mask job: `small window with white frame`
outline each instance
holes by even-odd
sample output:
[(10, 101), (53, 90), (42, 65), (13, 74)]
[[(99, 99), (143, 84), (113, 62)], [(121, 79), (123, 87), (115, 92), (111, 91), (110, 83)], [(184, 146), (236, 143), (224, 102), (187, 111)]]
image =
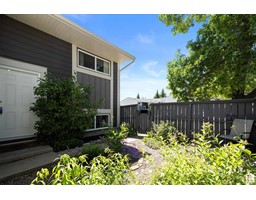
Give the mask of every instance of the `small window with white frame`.
[(78, 66), (81, 67), (96, 71), (105, 74), (110, 75), (110, 62), (102, 58), (100, 58), (92, 54), (86, 52), (80, 49), (78, 49)]
[(94, 120), (90, 128), (91, 129), (89, 129), (86, 131), (97, 130), (109, 128), (110, 120), (109, 114), (98, 114), (100, 115), (96, 115), (94, 118)]

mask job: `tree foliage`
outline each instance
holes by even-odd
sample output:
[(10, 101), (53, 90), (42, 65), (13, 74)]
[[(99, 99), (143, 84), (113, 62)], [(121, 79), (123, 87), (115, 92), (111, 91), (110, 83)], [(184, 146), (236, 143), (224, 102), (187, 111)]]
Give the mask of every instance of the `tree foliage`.
[(172, 95), (180, 101), (197, 100), (206, 100), (217, 97), (237, 99), (255, 96), (256, 90), (256, 59), (256, 15), (160, 15), (159, 19), (168, 26), (172, 25), (172, 32), (174, 35), (178, 33), (186, 33), (196, 22), (202, 22), (202, 27), (198, 30), (196, 40), (187, 42), (188, 55), (183, 54), (178, 50), (174, 59), (167, 64), (168, 72), (168, 87), (171, 91)]
[(160, 96), (158, 90), (157, 91), (154, 97), (156, 100), (156, 98), (160, 98)]
[(154, 97), (154, 99), (161, 98), (167, 97), (166, 96), (166, 92), (165, 94), (164, 89), (162, 89), (160, 95), (158, 91), (158, 89)]
[(160, 97), (161, 95), (162, 98), (166, 97), (166, 93), (165, 93), (164, 89), (162, 89)]

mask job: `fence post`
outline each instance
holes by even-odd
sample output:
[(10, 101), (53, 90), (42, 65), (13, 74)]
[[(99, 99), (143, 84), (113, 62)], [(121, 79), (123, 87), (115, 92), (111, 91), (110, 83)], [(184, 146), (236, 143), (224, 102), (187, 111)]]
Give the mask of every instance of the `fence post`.
[(191, 123), (192, 109), (192, 104), (190, 101), (188, 104), (188, 110), (187, 123), (187, 127), (186, 134), (189, 138), (191, 134), (191, 132), (190, 134), (191, 128)]
[[(184, 132), (188, 137), (192, 137), (191, 132), (195, 132), (198, 131), (195, 122), (199, 122), (201, 118), (206, 122), (208, 121), (214, 123), (214, 133), (219, 134), (222, 127), (219, 123), (223, 123), (228, 116), (232, 116), (234, 115), (239, 118), (256, 119), (256, 104), (255, 99), (250, 99), (246, 100), (233, 100), (213, 101), (203, 102), (171, 103), (166, 103), (160, 106), (166, 108), (167, 105), (169, 110), (159, 112), (160, 107), (159, 104), (151, 104), (151, 110), (150, 117), (147, 122), (147, 129), (151, 127), (152, 123), (153, 122), (157, 123), (163, 120), (162, 116), (167, 117), (168, 115), (168, 120), (175, 122), (180, 118), (184, 117), (186, 121), (186, 129)], [(134, 123), (134, 128), (138, 130), (142, 127), (140, 123), (145, 123), (143, 119), (136, 110), (136, 106), (131, 105), (127, 106), (121, 107), (120, 112), (120, 122)], [(199, 116), (197, 112), (194, 117), (193, 108), (195, 111), (199, 111), (203, 110), (204, 112), (203, 118)], [(177, 112), (177, 110), (182, 110), (184, 105), (186, 111), (184, 116), (180, 112)], [(229, 128), (229, 123), (224, 127), (225, 128)], [(230, 119), (230, 124), (233, 119)], [(233, 106), (229, 107), (231, 103)]]

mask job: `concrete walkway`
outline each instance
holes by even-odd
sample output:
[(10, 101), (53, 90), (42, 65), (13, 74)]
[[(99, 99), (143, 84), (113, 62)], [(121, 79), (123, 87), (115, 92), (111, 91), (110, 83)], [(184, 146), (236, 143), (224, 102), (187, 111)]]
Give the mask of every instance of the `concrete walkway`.
[[(39, 170), (44, 167), (49, 166), (54, 163), (58, 161), (60, 156), (64, 154), (69, 154), (70, 156), (74, 156), (79, 154), (81, 150), (80, 148), (76, 148), (64, 151), (58, 152), (54, 152), (50, 146), (46, 145), (40, 145), (42, 146), (37, 146), (10, 152), (2, 153), (0, 155), (0, 181), (4, 181), (16, 176), (22, 175), (36, 170)], [(154, 152), (149, 151), (147, 147), (142, 143), (141, 139), (135, 138), (127, 138), (125, 141), (134, 145), (141, 150), (143, 149), (147, 151), (144, 151), (151, 154)], [(132, 169), (136, 171), (142, 165), (143, 159), (141, 159), (132, 165)], [(86, 145), (87, 143), (83, 144)], [(93, 141), (96, 142), (98, 141)]]
[(59, 157), (64, 154), (68, 154), (71, 156), (73, 156), (77, 154), (80, 148), (76, 148), (59, 152), (53, 152), (52, 148), (50, 146), (46, 145), (41, 145), (43, 146), (37, 146), (10, 152), (2, 153), (0, 155), (0, 181), (3, 181), (13, 177), (25, 174), (32, 171), (39, 170), (43, 167), (49, 166), (50, 165), (59, 160)]

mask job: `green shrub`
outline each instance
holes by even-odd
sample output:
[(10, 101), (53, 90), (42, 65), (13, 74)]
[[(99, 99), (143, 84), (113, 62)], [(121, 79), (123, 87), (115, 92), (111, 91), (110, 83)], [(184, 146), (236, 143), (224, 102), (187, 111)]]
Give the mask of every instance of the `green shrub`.
[(151, 148), (155, 149), (159, 149), (163, 144), (163, 141), (165, 144), (169, 144), (172, 143), (173, 139), (176, 142), (183, 143), (187, 143), (188, 141), (188, 137), (184, 134), (180, 132), (175, 128), (173, 123), (171, 122), (167, 122), (161, 121), (160, 124), (157, 124), (153, 123), (151, 131), (147, 132), (147, 137), (143, 138), (143, 142), (148, 146)]
[(116, 152), (121, 152), (123, 146), (123, 142), (126, 137), (127, 139), (128, 133), (126, 130), (121, 130), (121, 131), (113, 129), (109, 129), (105, 136), (104, 141), (106, 142), (110, 149), (114, 150)]
[(127, 156), (123, 156), (118, 153), (109, 152), (109, 150), (105, 150), (108, 155), (107, 157), (101, 155), (96, 157), (89, 163), (86, 156), (84, 155), (77, 158), (75, 157), (72, 158), (66, 154), (60, 157), (60, 160), (57, 165), (53, 168), (51, 172), (47, 169), (43, 169), (37, 172), (37, 176), (32, 182), (31, 184), (48, 185), (59, 185), (57, 184), (66, 185), (122, 185), (128, 183), (132, 175), (130, 168), (129, 161)]
[(167, 137), (171, 134), (174, 135), (178, 133), (178, 130), (174, 127), (174, 123), (172, 122), (165, 121), (167, 122), (162, 121), (158, 124), (153, 123), (152, 127), (152, 131), (156, 136), (157, 137), (161, 137), (165, 140), (169, 138)]
[(107, 154), (105, 153), (105, 149), (101, 146), (103, 145), (97, 144), (88, 144), (90, 145), (86, 145), (82, 147), (82, 154), (85, 154), (87, 157), (89, 161), (93, 159), (95, 157), (100, 156), (98, 155), (106, 156)]
[(154, 133), (154, 137), (161, 139), (159, 140), (164, 140), (168, 145), (170, 138), (176, 138), (174, 139), (180, 142), (188, 142), (188, 138), (186, 134), (183, 133), (178, 131), (175, 127), (173, 122), (171, 122), (165, 121), (167, 122), (161, 121), (160, 124), (157, 124), (153, 123), (152, 132)]
[(124, 133), (128, 135), (126, 136), (136, 136), (138, 135), (136, 131), (134, 130), (133, 126), (128, 123), (123, 122), (120, 126), (119, 129), (119, 131)]
[[(176, 140), (178, 138), (172, 137), (170, 141), (170, 145), (166, 145), (161, 148), (161, 151), (164, 158), (164, 164), (161, 168), (157, 169), (155, 174), (151, 178), (150, 184), (179, 185), (225, 185), (248, 184), (248, 177), (252, 177), (256, 175), (255, 164), (256, 158), (249, 150), (245, 149), (245, 144), (244, 140), (237, 144), (229, 143), (223, 146), (212, 148), (212, 141), (208, 139), (211, 137), (210, 124), (206, 123), (203, 128), (203, 134), (194, 134), (194, 140), (190, 143), (181, 143)], [(256, 184), (255, 180), (250, 180), (250, 184)], [(217, 138), (212, 138), (217, 141)]]
[(113, 153), (115, 154), (111, 154), (107, 157), (103, 156), (99, 156), (94, 158), (91, 163), (90, 172), (90, 178), (87, 183), (87, 184), (106, 185), (123, 185), (128, 183), (133, 175), (130, 169), (129, 159), (127, 155), (123, 156), (122, 154), (118, 153)]
[(130, 125), (126, 123), (122, 123), (118, 129), (113, 129), (115, 128), (110, 129), (106, 132), (105, 136), (103, 139), (103, 141), (105, 141), (109, 148), (115, 152), (122, 152), (123, 143), (124, 139), (128, 137), (129, 134), (134, 134), (134, 129)]
[(53, 146), (53, 151), (58, 152), (56, 151), (61, 151), (65, 149), (69, 149), (77, 147), (81, 147), (83, 144), (84, 143), (83, 140), (75, 139), (71, 139), (67, 140), (60, 140), (55, 142)]
[(93, 119), (96, 113), (96, 109), (97, 105), (91, 105), (89, 101), (90, 87), (86, 87), (79, 84), (75, 81), (75, 77), (63, 80), (49, 75), (45, 75), (45, 78), (41, 79), (37, 87), (35, 87), (34, 92), (36, 98), (36, 102), (32, 105), (30, 109), (35, 112), (39, 119), (35, 124), (35, 128), (37, 132), (38, 139), (47, 143), (54, 147), (56, 141), (60, 143), (55, 145), (57, 149), (61, 150), (60, 146), (61, 147), (67, 146), (70, 144), (63, 144), (67, 141), (72, 139), (81, 140), (83, 139), (84, 131), (90, 127), (93, 121)]

